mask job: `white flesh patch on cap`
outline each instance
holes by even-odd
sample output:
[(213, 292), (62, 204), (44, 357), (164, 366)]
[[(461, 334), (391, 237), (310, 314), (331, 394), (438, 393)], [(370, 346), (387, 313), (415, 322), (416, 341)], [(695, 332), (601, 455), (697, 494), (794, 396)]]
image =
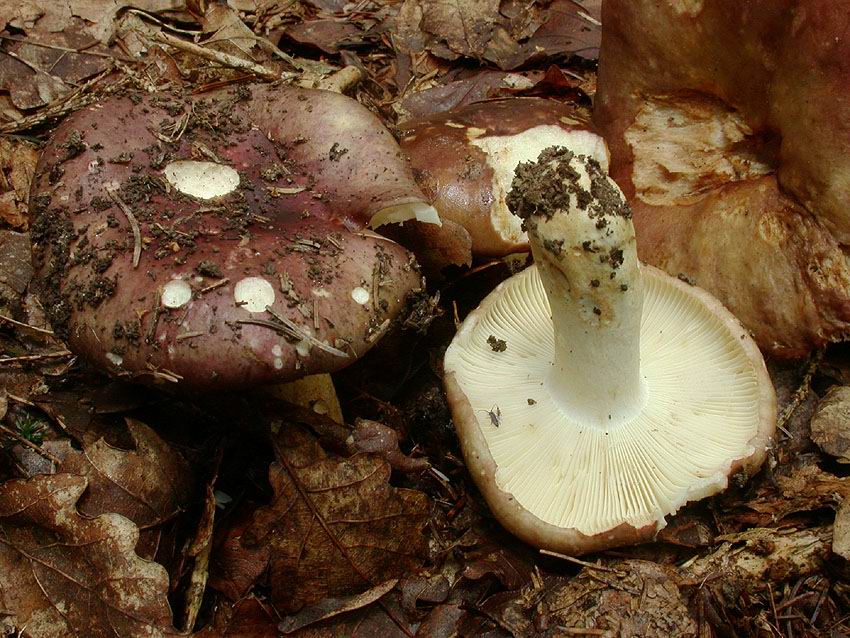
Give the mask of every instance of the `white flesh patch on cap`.
[(655, 206), (666, 206), (688, 204), (698, 201), (712, 189), (734, 181), (746, 180), (771, 173), (773, 169), (760, 158), (759, 140), (739, 113), (731, 111), (721, 102), (709, 99), (679, 98), (652, 98), (644, 103), (624, 137), (634, 152), (632, 178), (638, 199)]
[(273, 305), (275, 298), (275, 292), (273, 287), (268, 281), (261, 277), (247, 277), (237, 282), (234, 288), (234, 299), (236, 304), (253, 313), (264, 312), (267, 306)]
[(123, 362), (123, 357), (120, 355), (113, 352), (108, 352), (105, 356), (109, 362), (118, 367), (122, 366)]
[(164, 307), (172, 309), (181, 307), (191, 300), (192, 294), (192, 288), (187, 282), (181, 279), (173, 279), (165, 284), (162, 290), (161, 297), (161, 303)]
[[(445, 371), (453, 374), (470, 403), (496, 466), (497, 487), (514, 496), (521, 506), (545, 522), (595, 536), (626, 522), (637, 528), (652, 524), (663, 527), (665, 515), (672, 514), (688, 501), (703, 498), (725, 488), (732, 462), (753, 454), (752, 441), (759, 431), (761, 391), (753, 362), (729, 326), (683, 285), (653, 270), (644, 270), (644, 303), (640, 339), (641, 372), (646, 380), (648, 399), (637, 416), (612, 427), (589, 426), (571, 419), (547, 393), (545, 381), (553, 366), (554, 338), (549, 303), (536, 267), (532, 267), (500, 285), (464, 324), (445, 355)], [(506, 350), (496, 353), (486, 339), (491, 335), (506, 342)]]
[(394, 223), (402, 223), (409, 220), (414, 220), (425, 223), (434, 224), (438, 226), (442, 225), (438, 212), (434, 207), (424, 202), (416, 201), (388, 206), (375, 213), (371, 218), (369, 224), (370, 228), (377, 228), (383, 225)]
[(370, 294), (368, 290), (362, 287), (358, 286), (351, 291), (351, 296), (354, 301), (360, 305), (364, 305), (369, 302)]
[(202, 199), (210, 199), (228, 194), (239, 186), (240, 180), (238, 172), (229, 166), (206, 161), (178, 160), (169, 163), (164, 170), (165, 175), (169, 183), (177, 190), (187, 195)]
[(556, 125), (540, 125), (514, 135), (502, 136), (470, 137), (470, 143), (481, 149), (487, 155), (487, 162), (493, 171), (492, 188), (494, 200), (491, 209), (491, 224), (506, 242), (524, 244), (528, 238), (521, 228), (521, 220), (510, 212), (506, 203), (507, 194), (510, 190), (516, 167), (520, 162), (535, 161), (543, 150), (552, 146), (567, 146), (577, 155), (586, 155), (599, 161), (605, 173), (608, 169), (608, 153), (604, 143), (599, 136), (584, 130), (568, 131)]

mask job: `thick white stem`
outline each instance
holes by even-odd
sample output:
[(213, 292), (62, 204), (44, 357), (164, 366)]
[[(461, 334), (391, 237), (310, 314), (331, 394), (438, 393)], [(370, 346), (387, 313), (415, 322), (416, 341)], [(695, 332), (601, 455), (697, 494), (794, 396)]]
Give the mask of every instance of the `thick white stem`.
[[(555, 344), (553, 368), (547, 378), (550, 391), (565, 412), (578, 422), (605, 429), (627, 422), (640, 412), (646, 400), (646, 386), (640, 371), (640, 333), (643, 293), (633, 225), (628, 208), (618, 188), (595, 163), (562, 150), (559, 155), (551, 151), (545, 152), (533, 171), (526, 173), (526, 183), (532, 184), (533, 212), (526, 211), (529, 240), (552, 310)], [(519, 197), (523, 197), (523, 179), (513, 182)]]

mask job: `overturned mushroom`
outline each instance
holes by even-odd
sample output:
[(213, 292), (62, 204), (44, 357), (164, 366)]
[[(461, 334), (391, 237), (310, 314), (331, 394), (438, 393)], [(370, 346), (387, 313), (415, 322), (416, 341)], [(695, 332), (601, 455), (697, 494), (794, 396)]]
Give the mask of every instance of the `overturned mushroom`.
[(752, 332), (761, 347), (780, 357), (799, 357), (825, 342), (844, 338), (850, 330), (850, 269), (845, 252), (850, 234), (850, 65), (849, 14), (845, 5), (824, 0), (754, 0), (744, 9), (734, 0), (683, 2), (647, 0), (604, 0), (603, 33), (594, 120), (612, 148), (612, 174), (633, 204), (640, 258), (673, 274), (684, 273), (721, 299)]
[(409, 244), (423, 262), (438, 265), (470, 263), (472, 255), (501, 256), (528, 249), (527, 238), (518, 219), (507, 210), (506, 199), (515, 168), (520, 162), (535, 159), (544, 148), (555, 145), (573, 146), (595, 143), (600, 145), (596, 152), (607, 170), (607, 151), (586, 120), (575, 108), (555, 101), (536, 98), (512, 98), (471, 104), (458, 109), (401, 124), (400, 145), (408, 153), (418, 182), (438, 210), (443, 223), (441, 228), (411, 224), (391, 232), (412, 237)]
[[(736, 471), (748, 476), (759, 468), (775, 426), (775, 395), (761, 355), (741, 324), (708, 293), (638, 262), (629, 206), (595, 159), (562, 148), (545, 150), (537, 163), (521, 164), (508, 201), (527, 226), (535, 265), (501, 284), (464, 322), (445, 356), (445, 383), (459, 437), (470, 472), (501, 524), (536, 547), (576, 554), (647, 540), (685, 503), (722, 491)], [(590, 155), (596, 149), (590, 145), (573, 150)]]
[(43, 301), (56, 329), (74, 351), (114, 374), (175, 381), (192, 388), (209, 389), (294, 379), (311, 373), (337, 370), (355, 360), (375, 343), (401, 308), (408, 292), (420, 284), (410, 254), (396, 244), (364, 228), (374, 216), (435, 218), (435, 214), (416, 187), (396, 143), (375, 117), (351, 99), (329, 92), (266, 86), (243, 86), (233, 91), (190, 97), (178, 93), (122, 96), (72, 114), (56, 131), (40, 159), (31, 194), (34, 250)]

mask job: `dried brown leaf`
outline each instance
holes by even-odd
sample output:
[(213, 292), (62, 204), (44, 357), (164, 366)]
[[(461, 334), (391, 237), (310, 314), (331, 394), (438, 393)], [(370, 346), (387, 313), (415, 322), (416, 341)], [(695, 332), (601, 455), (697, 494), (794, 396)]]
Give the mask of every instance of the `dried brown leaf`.
[[(310, 432), (299, 426), (288, 423), (275, 435), (274, 446), (278, 461), (270, 467), (270, 482), (274, 491), (272, 504), (256, 511), (253, 521), (241, 535), (241, 546), (250, 553), (267, 552), (273, 604), (283, 613), (294, 613), (327, 597), (341, 597), (361, 592), (376, 584), (402, 575), (420, 565), (425, 549), (425, 540), (421, 532), (430, 510), (429, 499), (421, 492), (389, 487), (390, 465), (374, 455), (359, 454), (347, 459), (327, 456)], [(219, 555), (220, 568), (226, 573), (240, 553), (232, 547), (226, 555)]]
[(815, 465), (806, 465), (796, 470), (788, 476), (777, 476), (776, 481), (781, 491), (781, 495), (777, 495), (769, 486), (765, 495), (747, 503), (747, 507), (757, 512), (768, 515), (771, 522), (777, 522), (786, 517), (799, 512), (808, 512), (825, 507), (834, 507), (850, 493), (850, 478), (835, 476), (821, 470)]
[(0, 487), (0, 608), (6, 616), (5, 627), (15, 627), (33, 637), (81, 636), (92, 637), (175, 635), (171, 622), (171, 613), (167, 600), (168, 576), (163, 566), (141, 559), (134, 551), (139, 529), (128, 520), (118, 514), (105, 514), (93, 519), (81, 516), (74, 505), (87, 486), (84, 478), (66, 473), (5, 482)]
[(26, 290), (33, 273), (30, 252), (30, 244), (28, 235), (10, 231), (0, 231), (0, 311), (7, 314), (13, 314), (19, 309), (23, 295)]
[(375, 603), (394, 588), (398, 581), (397, 579), (392, 579), (355, 595), (342, 598), (327, 598), (313, 606), (304, 608), (295, 614), (285, 617), (278, 626), (278, 630), (284, 633), (291, 633), (309, 626), (343, 614), (361, 609)]
[(212, 622), (201, 631), (193, 634), (193, 638), (265, 638), (278, 635), (277, 628), (278, 620), (268, 606), (253, 596), (249, 596), (231, 605), (221, 602), (216, 607)]
[(811, 420), (811, 438), (824, 452), (837, 458), (839, 463), (850, 463), (850, 386), (833, 386), (821, 400)]
[(511, 0), (405, 0), (396, 18), (394, 46), (399, 54), (408, 56), (426, 51), (442, 59), (449, 60), (465, 57), (491, 62), (503, 70), (515, 69), (533, 59), (572, 53), (591, 59), (597, 58), (600, 39), (599, 16), (601, 6), (598, 0), (581, 3), (571, 0), (555, 0), (549, 3), (530, 3)]
[(165, 14), (190, 19), (184, 0), (59, 0), (48, 2), (41, 0), (0, 0), (0, 28), (10, 25), (25, 32), (30, 36), (68, 31), (87, 35), (106, 45), (113, 33), (115, 19), (118, 13), (127, 6), (154, 14)]
[(300, 44), (313, 46), (322, 51), (329, 54), (337, 54), (341, 48), (361, 43), (362, 30), (350, 21), (342, 22), (331, 19), (323, 19), (302, 22), (289, 26), (285, 32), (286, 36)]
[(28, 226), (27, 201), (31, 182), (39, 156), (39, 152), (35, 145), (26, 141), (7, 138), (0, 138), (0, 220), (16, 230), (26, 230)]
[(192, 472), (180, 455), (145, 424), (129, 418), (125, 421), (135, 449), (121, 449), (112, 446), (102, 439), (84, 445), (83, 451), (74, 449), (68, 440), (46, 442), (43, 448), (61, 460), (58, 471), (85, 477), (89, 487), (77, 503), (82, 515), (93, 517), (106, 513), (117, 513), (129, 519), (143, 530), (137, 551), (142, 557), (153, 558), (158, 545), (159, 532), (156, 528), (182, 511), (188, 503), (193, 485)]

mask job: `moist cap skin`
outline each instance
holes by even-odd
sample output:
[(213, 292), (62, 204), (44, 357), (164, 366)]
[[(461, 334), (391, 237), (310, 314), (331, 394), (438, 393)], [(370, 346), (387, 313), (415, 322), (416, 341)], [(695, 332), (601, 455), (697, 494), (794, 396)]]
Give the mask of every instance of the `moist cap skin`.
[(464, 322), (445, 356), (446, 386), (461, 444), (472, 475), (499, 520), (516, 535), (539, 547), (576, 554), (650, 539), (683, 504), (724, 490), (735, 471), (755, 472), (762, 462), (775, 425), (775, 395), (759, 351), (739, 322), (706, 292), (638, 262), (630, 210), (619, 190), (593, 158), (563, 149), (546, 149), (537, 162), (520, 165), (508, 203), (525, 221), (536, 264), (498, 286)]

